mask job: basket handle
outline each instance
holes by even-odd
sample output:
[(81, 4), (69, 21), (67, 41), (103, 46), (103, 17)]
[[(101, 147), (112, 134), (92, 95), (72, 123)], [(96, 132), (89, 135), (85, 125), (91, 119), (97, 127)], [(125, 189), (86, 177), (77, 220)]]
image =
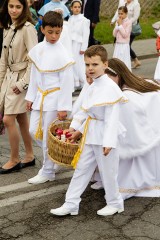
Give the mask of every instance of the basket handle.
[(67, 118), (64, 120), (60, 120), (57, 118), (51, 123), (54, 123), (58, 121), (60, 122), (64, 122), (72, 119)]

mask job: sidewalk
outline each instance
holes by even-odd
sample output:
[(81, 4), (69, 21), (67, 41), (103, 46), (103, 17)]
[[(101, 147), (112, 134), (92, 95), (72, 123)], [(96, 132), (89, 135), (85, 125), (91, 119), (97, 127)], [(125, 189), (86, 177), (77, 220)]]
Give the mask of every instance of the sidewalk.
[[(153, 39), (137, 40), (134, 41), (132, 45), (133, 48), (139, 59), (144, 59), (148, 58), (157, 57), (156, 46), (156, 40), (154, 37)], [(103, 45), (106, 49), (108, 53), (108, 57), (111, 58), (112, 58), (114, 49), (114, 45), (112, 44), (107, 44)]]

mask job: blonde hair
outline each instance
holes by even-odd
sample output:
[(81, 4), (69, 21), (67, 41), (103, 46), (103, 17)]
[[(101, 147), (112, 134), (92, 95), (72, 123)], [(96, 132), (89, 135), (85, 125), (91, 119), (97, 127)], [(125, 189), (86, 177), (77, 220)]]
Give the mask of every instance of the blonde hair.
[(109, 69), (106, 69), (106, 73), (112, 76), (118, 76), (119, 80), (119, 82), (118, 84), (121, 89), (126, 85), (130, 88), (143, 93), (148, 92), (156, 91), (160, 90), (160, 86), (159, 83), (153, 80), (152, 82), (150, 81), (148, 81), (143, 78), (137, 76), (130, 71), (122, 61), (116, 58), (113, 58), (108, 60), (108, 65)]

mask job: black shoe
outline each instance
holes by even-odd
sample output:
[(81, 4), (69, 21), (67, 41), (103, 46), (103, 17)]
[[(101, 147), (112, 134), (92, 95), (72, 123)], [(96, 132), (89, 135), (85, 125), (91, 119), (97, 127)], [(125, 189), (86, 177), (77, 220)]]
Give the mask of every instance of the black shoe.
[(12, 172), (17, 171), (21, 169), (21, 163), (20, 162), (13, 167), (9, 169), (5, 169), (1, 167), (0, 170), (0, 174), (7, 174)]
[(35, 164), (35, 159), (32, 160), (32, 161), (24, 163), (21, 163), (21, 168), (25, 168), (28, 167), (36, 165)]

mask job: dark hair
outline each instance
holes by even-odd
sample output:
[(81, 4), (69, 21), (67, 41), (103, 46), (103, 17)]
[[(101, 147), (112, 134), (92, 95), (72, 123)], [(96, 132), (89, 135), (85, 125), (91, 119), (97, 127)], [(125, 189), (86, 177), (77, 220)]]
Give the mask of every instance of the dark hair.
[(118, 10), (122, 10), (122, 12), (127, 13), (128, 13), (128, 10), (126, 6), (122, 6), (118, 8)]
[(160, 85), (155, 81), (151, 82), (146, 80), (143, 78), (139, 77), (132, 73), (122, 61), (116, 58), (113, 58), (108, 60), (108, 66), (109, 68), (105, 70), (105, 74), (106, 73), (112, 76), (118, 76), (119, 80), (118, 84), (121, 89), (123, 89), (124, 85), (126, 85), (130, 88), (143, 93), (148, 92), (156, 91), (160, 90)]
[(81, 6), (82, 8), (82, 1), (80, 0), (73, 0), (70, 5), (71, 8), (73, 6), (75, 2), (78, 2)]
[(55, 11), (48, 11), (44, 16), (42, 20), (42, 27), (45, 28), (46, 26), (55, 27), (61, 27), (59, 28), (63, 27), (63, 19), (62, 14), (59, 13)]
[(100, 56), (100, 57), (103, 63), (104, 62), (108, 61), (108, 55), (106, 50), (103, 46), (97, 45), (92, 45), (94, 46), (90, 46), (86, 51), (85, 50), (84, 57), (88, 57), (91, 58), (93, 56)]
[[(27, 2), (27, 0), (18, 0), (23, 6), (22, 14), (19, 17), (16, 22), (16, 30), (21, 29), (24, 25), (26, 22), (27, 21), (33, 23), (33, 22), (29, 9)], [(8, 8), (9, 0), (5, 0), (5, 1), (2, 8), (0, 10), (0, 21), (3, 28), (7, 29), (10, 27), (8, 26), (12, 24), (11, 18), (8, 12)]]

